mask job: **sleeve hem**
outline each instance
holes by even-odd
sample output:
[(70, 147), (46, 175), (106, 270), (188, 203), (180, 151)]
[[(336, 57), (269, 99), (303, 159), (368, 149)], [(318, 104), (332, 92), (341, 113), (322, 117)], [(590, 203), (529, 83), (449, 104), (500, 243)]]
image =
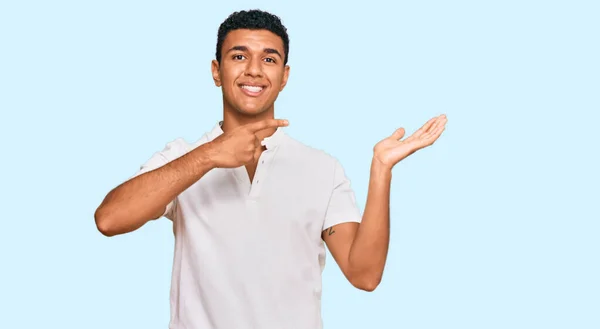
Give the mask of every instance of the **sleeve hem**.
[(348, 216), (346, 217), (340, 217), (339, 219), (331, 220), (324, 224), (322, 231), (324, 231), (328, 229), (333, 226), (345, 223), (361, 223), (362, 219), (360, 216), (356, 217), (357, 216)]

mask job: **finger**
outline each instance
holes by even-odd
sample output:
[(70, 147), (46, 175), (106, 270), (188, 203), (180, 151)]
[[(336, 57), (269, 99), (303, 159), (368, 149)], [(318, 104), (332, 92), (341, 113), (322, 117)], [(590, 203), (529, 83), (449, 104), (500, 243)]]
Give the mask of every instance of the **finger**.
[(429, 132), (423, 136), (423, 139), (426, 143), (431, 144), (437, 140), (445, 129), (445, 121), (444, 123), (439, 125), (436, 129)]
[(265, 129), (271, 128), (275, 128), (288, 126), (288, 124), (289, 124), (287, 120), (277, 119), (268, 119), (266, 120), (261, 121), (254, 123), (248, 124), (247, 127), (250, 131), (255, 132)]
[(441, 118), (439, 117), (437, 117), (433, 124), (427, 129), (427, 132), (430, 132), (436, 129), (439, 125), (441, 121)]
[(434, 139), (435, 139), (441, 135), (441, 133), (445, 128), (445, 126), (441, 125), (434, 130), (430, 132), (429, 132), (423, 136), (425, 140)]
[(254, 151), (254, 153), (253, 158), (256, 163), (259, 159), (261, 155), (262, 147), (256, 147)]
[(255, 135), (255, 147), (253, 156), (254, 160), (254, 161), (258, 161), (262, 152), (262, 146), (260, 141)]
[(399, 128), (391, 135), (391, 139), (392, 138), (396, 140), (399, 140), (404, 137), (405, 133), (405, 129), (403, 128)]
[(405, 139), (405, 142), (410, 142), (415, 140), (416, 139), (422, 139), (424, 135), (425, 134), (430, 130), (431, 130), (432, 125), (433, 125), (437, 122), (438, 118), (439, 117), (435, 117), (433, 118), (432, 118), (428, 121), (420, 128), (412, 134), (412, 135)]
[(438, 116), (434, 124), (423, 134), (421, 138), (430, 138), (437, 132), (440, 127), (444, 127), (447, 121), (447, 119), (445, 115), (442, 115)]
[(447, 119), (445, 115), (441, 115), (434, 125), (430, 130), (435, 133), (435, 132), (441, 128), (443, 128), (447, 122)]
[(436, 122), (439, 117), (434, 117), (429, 120), (420, 128), (414, 133), (411, 136), (411, 137), (416, 138), (420, 136), (424, 133), (431, 128), (432, 125)]
[(438, 116), (437, 119), (433, 125), (429, 128), (429, 131), (434, 131), (441, 125), (445, 125), (448, 120), (447, 118), (446, 120), (446, 115), (443, 114), (443, 115)]

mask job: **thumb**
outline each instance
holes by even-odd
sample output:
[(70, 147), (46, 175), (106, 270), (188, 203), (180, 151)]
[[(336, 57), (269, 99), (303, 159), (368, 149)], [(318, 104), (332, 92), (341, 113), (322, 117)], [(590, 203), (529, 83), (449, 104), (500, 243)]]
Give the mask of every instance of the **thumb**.
[(390, 137), (396, 140), (398, 140), (404, 137), (405, 133), (405, 129), (403, 128), (398, 128)]

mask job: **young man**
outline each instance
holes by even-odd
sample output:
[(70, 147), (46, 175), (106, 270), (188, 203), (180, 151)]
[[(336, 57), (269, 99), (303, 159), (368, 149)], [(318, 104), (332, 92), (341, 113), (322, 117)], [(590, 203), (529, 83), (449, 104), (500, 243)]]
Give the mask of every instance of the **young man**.
[(235, 12), (223, 22), (218, 31), (216, 58), (211, 64), (214, 83), (223, 90), (223, 120), (192, 145), (178, 138), (153, 156), (134, 177), (110, 192), (95, 213), (97, 228), (107, 237), (136, 230), (149, 221), (164, 216), (173, 220), (175, 243), (171, 296), (170, 328), (265, 329), (321, 329), (321, 277), (325, 256), (325, 243), (351, 285), (366, 291), (374, 291), (382, 277), (389, 244), (389, 199), (392, 167), (410, 154), (433, 143), (445, 128), (446, 116), (433, 118), (414, 134), (403, 140), (404, 130), (400, 129), (374, 146), (367, 201), (363, 216), (355, 204), (354, 193), (340, 163), (328, 154), (304, 145), (286, 134), (282, 128), (288, 125), (287, 121), (274, 119), (274, 102), (285, 86), (289, 75), (289, 41), (286, 29), (277, 17), (261, 10)]

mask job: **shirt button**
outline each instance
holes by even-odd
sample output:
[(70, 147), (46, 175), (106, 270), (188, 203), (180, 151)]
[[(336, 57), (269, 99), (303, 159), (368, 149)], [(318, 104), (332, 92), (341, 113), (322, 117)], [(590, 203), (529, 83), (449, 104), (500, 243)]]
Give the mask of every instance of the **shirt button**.
[(263, 159), (261, 163), (264, 164), (264, 160)]

